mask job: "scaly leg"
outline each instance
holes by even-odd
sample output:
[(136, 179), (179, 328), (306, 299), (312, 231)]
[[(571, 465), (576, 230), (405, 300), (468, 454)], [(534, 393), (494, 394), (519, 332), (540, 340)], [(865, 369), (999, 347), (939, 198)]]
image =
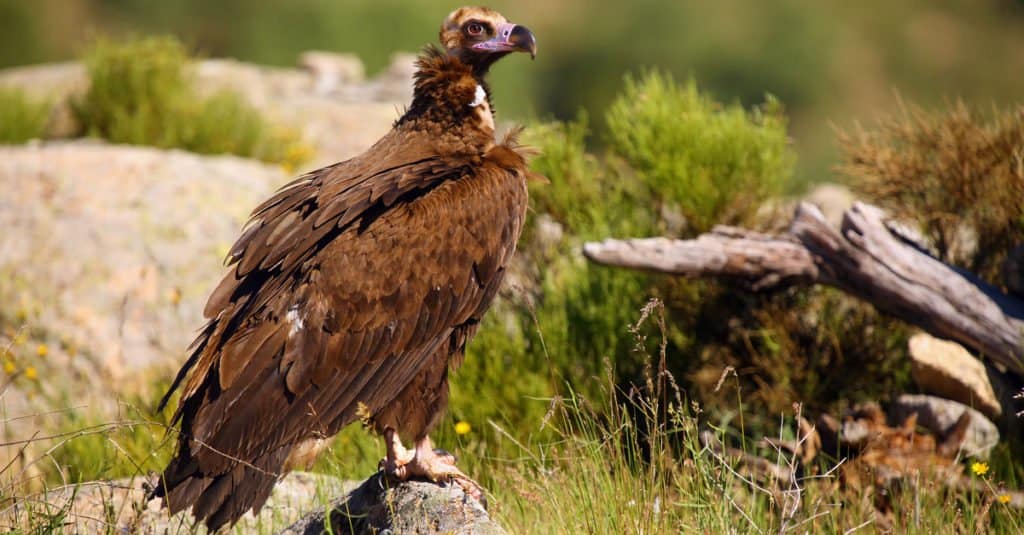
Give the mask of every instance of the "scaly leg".
[[(434, 450), (430, 438), (425, 437), (416, 443), (414, 452), (409, 452), (403, 448), (406, 454), (412, 453), (412, 458), (408, 461), (386, 466), (387, 473), (402, 481), (415, 477), (423, 477), (437, 483), (456, 482), (466, 494), (483, 503), (484, 498), (482, 488), (454, 465), (456, 459), (450, 454), (441, 450)], [(400, 442), (395, 435), (387, 436), (389, 444), (396, 443), (401, 448)], [(391, 457), (390, 451), (393, 446), (389, 446), (389, 457)]]
[(385, 429), (386, 454), (386, 458), (381, 461), (380, 468), (389, 474), (395, 474), (401, 469), (413, 460), (415, 452), (407, 449), (403, 446), (396, 430), (389, 427)]

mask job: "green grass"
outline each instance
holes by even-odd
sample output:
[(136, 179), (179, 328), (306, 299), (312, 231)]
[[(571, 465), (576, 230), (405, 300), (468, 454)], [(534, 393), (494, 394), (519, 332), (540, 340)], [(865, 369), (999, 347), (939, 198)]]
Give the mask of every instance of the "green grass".
[(24, 91), (18, 88), (0, 87), (0, 144), (19, 144), (30, 140), (43, 138), (50, 114), (51, 107), (50, 103), (44, 100), (36, 100), (26, 95)]
[[(841, 490), (828, 462), (812, 466), (796, 487), (780, 488), (745, 475), (737, 460), (704, 447), (699, 432), (710, 432), (716, 439), (789, 466), (793, 460), (744, 440), (736, 425), (721, 428), (710, 424), (701, 404), (685, 398), (670, 375), (659, 373), (667, 340), (662, 307), (655, 303), (636, 313), (640, 318), (631, 328), (635, 344), (644, 346), (642, 323), (652, 324), (655, 351), (645, 353), (644, 380), (636, 390), (624, 391), (610, 368), (595, 379), (601, 402), (563, 384), (553, 398), (532, 400), (545, 410), (517, 428), (499, 419), (476, 422), (471, 432), (455, 436), (447, 423), (436, 436), (438, 444), (460, 455), (460, 466), (486, 487), (493, 517), (511, 533), (572, 533), (781, 532), (844, 533), (859, 526), (875, 531), (886, 526), (899, 533), (925, 533), (987, 529), (994, 533), (1018, 533), (1024, 526), (1020, 515), (995, 500), (1001, 480), (1014, 488), (1016, 467), (1007, 447), (999, 449), (983, 481), (992, 490), (979, 493), (950, 493), (925, 480), (916, 491), (909, 487), (890, 494), (894, 514), (883, 518), (875, 512), (871, 496)], [(121, 418), (97, 424), (92, 420), (64, 418), (57, 429), (58, 439), (40, 439), (54, 464), (74, 463), (81, 469), (58, 476), (50, 472), (48, 488), (63, 487), (95, 478), (146, 476), (150, 469), (159, 469), (169, 450), (164, 437), (164, 415), (155, 417), (131, 410)], [(347, 451), (347, 456), (328, 455), (316, 468), (343, 479), (360, 479), (371, 475), (384, 452), (379, 439), (370, 436), (356, 424), (344, 430), (335, 445), (336, 451)], [(70, 498), (45, 505), (38, 494), (4, 494), (3, 504), (20, 503), (12, 518), (22, 533), (60, 533), (71, 519)], [(252, 528), (235, 527), (234, 532), (276, 533), (288, 522), (270, 511)], [(335, 497), (325, 485), (307, 510), (319, 509)], [(793, 415), (783, 415), (780, 436), (792, 437)], [(113, 501), (105, 505), (111, 518), (122, 505)], [(740, 402), (733, 408), (741, 415), (747, 408)], [(191, 532), (185, 524), (178, 531)]]

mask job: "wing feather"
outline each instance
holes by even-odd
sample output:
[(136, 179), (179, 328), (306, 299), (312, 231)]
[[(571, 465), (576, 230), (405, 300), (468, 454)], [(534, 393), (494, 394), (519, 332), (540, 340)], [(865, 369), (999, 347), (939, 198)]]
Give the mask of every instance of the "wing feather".
[[(401, 160), (386, 137), (362, 157), (306, 175), (288, 185), (253, 212), (253, 220), (232, 249), (227, 262), (235, 265), (214, 291), (204, 311), (212, 322), (196, 341), (196, 353), (185, 366), (194, 368), (181, 401), (183, 456), (169, 466), (164, 480), (176, 482), (191, 496), (197, 492), (217, 503), (224, 493), (236, 491), (239, 460), (255, 459), (278, 471), (286, 450), (308, 438), (314, 429), (330, 435), (355, 419), (360, 406), (379, 411), (404, 389), (435, 353), (460, 352), (498, 288), (504, 264), (512, 254), (525, 212), (525, 167), (522, 157), (514, 170), (478, 157), (427, 157), (425, 149)], [(205, 514), (226, 514), (214, 503)]]

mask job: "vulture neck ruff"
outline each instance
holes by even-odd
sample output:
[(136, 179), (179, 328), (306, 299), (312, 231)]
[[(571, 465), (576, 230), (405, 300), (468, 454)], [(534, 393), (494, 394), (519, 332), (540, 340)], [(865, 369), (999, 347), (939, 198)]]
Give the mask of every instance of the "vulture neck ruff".
[(414, 91), (412, 103), (405, 113), (395, 124), (396, 128), (408, 128), (425, 131), (430, 134), (441, 138), (455, 135), (464, 140), (473, 140), (479, 143), (479, 148), (485, 148), (493, 144), (495, 127), (489, 88), (483, 76), (477, 69), (461, 60), (457, 55), (446, 53), (434, 47), (428, 47), (416, 61), (417, 70), (414, 77)]

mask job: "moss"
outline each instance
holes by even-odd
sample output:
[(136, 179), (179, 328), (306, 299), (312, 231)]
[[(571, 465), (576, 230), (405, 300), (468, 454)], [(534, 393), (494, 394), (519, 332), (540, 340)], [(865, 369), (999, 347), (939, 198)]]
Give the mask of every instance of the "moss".
[(150, 37), (121, 43), (99, 40), (84, 58), (91, 84), (87, 93), (72, 105), (75, 115), (87, 134), (119, 143), (147, 145), (163, 148), (179, 148), (202, 154), (234, 154), (282, 164), (292, 170), (311, 154), (295, 130), (273, 125), (239, 95), (229, 91), (218, 92), (208, 97), (201, 96), (194, 86), (191, 59), (182, 43), (170, 37)]
[(50, 114), (51, 104), (44, 100), (36, 100), (27, 96), (24, 91), (18, 88), (0, 87), (0, 144), (18, 144), (34, 139), (41, 139), (44, 135)]

